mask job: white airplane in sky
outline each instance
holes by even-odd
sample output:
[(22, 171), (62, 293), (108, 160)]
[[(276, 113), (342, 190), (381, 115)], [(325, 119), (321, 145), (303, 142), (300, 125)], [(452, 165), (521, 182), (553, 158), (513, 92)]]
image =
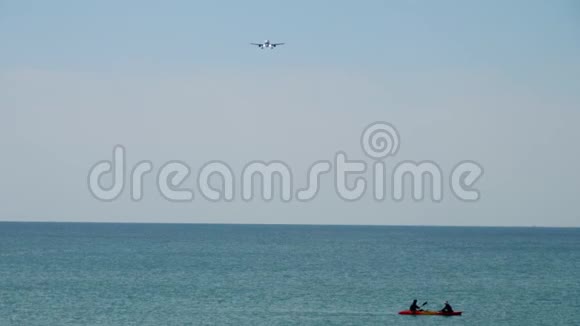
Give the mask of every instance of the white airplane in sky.
[(274, 49), (276, 46), (286, 44), (284, 43), (272, 43), (268, 40), (266, 40), (262, 43), (250, 43), (250, 44), (258, 46), (261, 49), (267, 48)]

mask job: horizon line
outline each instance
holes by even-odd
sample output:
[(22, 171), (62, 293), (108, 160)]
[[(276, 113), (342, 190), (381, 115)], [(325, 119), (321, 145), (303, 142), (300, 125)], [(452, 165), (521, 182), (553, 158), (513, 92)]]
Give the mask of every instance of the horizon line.
[(410, 224), (343, 224), (339, 223), (335, 224), (315, 223), (242, 223), (220, 222), (161, 222), (151, 221), (147, 222), (139, 221), (106, 221), (102, 222), (94, 221), (65, 221), (61, 220), (49, 221), (32, 220), (28, 221), (4, 220), (0, 220), (0, 223), (55, 223), (86, 224), (129, 224), (174, 225), (212, 225), (265, 226), (334, 226), (367, 227), (444, 227), (467, 228), (549, 228), (554, 229), (558, 228), (563, 229), (578, 229), (580, 226), (558, 226), (536, 225), (466, 225)]

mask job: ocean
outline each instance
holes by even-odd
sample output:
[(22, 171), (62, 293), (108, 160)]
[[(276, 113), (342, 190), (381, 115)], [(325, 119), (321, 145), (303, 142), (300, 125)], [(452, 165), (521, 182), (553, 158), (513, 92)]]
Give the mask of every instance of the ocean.
[[(0, 325), (580, 325), (580, 229), (359, 226), (221, 225), (171, 224), (25, 223), (6, 223), (0, 223)], [(397, 312), (408, 308), (413, 299), (427, 303), (425, 309), (440, 309), (445, 300), (464, 315), (456, 317), (428, 316), (400, 316)]]

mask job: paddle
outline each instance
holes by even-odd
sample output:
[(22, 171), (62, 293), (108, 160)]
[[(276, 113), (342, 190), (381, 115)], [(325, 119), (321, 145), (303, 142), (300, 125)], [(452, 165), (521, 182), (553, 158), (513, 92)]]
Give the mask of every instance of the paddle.
[[(424, 303), (419, 306), (416, 307), (420, 308), (415, 311), (423, 311), (423, 309), (420, 309), (429, 303), (426, 301)], [(414, 311), (413, 313), (415, 313)]]

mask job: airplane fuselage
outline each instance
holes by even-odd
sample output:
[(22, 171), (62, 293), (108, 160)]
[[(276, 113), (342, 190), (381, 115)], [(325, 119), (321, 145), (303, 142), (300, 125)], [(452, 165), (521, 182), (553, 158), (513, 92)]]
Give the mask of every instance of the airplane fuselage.
[(273, 49), (277, 46), (276, 45), (271, 43), (269, 40), (265, 40), (261, 45), (258, 46), (262, 49), (266, 48)]

